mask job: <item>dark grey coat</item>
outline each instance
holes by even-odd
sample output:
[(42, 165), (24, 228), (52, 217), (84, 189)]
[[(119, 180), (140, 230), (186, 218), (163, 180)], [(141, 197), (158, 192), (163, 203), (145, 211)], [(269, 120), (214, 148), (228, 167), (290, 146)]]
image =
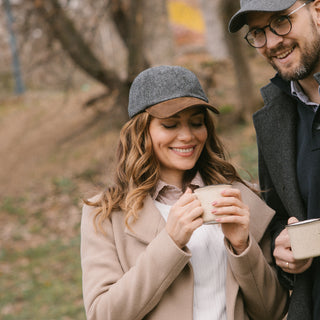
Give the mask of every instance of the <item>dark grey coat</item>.
[[(293, 216), (300, 220), (305, 220), (307, 216), (299, 190), (296, 169), (296, 135), (297, 117), (296, 100), (285, 93), (272, 83), (269, 84), (260, 90), (265, 103), (265, 106), (254, 114), (253, 118), (254, 124), (256, 130), (259, 156), (259, 176), (261, 189), (266, 191), (263, 195), (267, 204), (275, 210), (276, 214), (272, 224), (272, 230), (274, 240), (287, 223), (288, 218)], [(293, 286), (293, 292), (289, 308), (288, 319), (293, 320), (305, 320), (312, 319), (312, 313), (311, 278), (308, 271), (300, 275), (293, 277), (280, 271), (279, 273), (281, 278), (285, 284)], [(320, 73), (315, 76), (318, 82), (320, 82)]]

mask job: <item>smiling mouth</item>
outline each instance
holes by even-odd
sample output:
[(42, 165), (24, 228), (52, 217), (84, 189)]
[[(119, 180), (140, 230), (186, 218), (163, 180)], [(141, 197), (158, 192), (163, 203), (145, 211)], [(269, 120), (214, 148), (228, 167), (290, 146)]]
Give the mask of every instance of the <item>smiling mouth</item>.
[(192, 152), (195, 148), (196, 147), (184, 148), (176, 148), (175, 147), (171, 148), (172, 150), (180, 153), (188, 153)]
[(286, 51), (281, 54), (274, 56), (275, 58), (279, 59), (283, 59), (290, 55), (293, 51), (294, 49), (294, 48), (293, 46), (292, 48)]

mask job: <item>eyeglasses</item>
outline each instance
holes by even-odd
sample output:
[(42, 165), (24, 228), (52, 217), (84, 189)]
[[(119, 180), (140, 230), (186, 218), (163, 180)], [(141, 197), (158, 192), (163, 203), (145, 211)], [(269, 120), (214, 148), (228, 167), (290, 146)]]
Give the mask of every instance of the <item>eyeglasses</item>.
[(283, 36), (287, 35), (291, 31), (292, 27), (291, 21), (289, 17), (312, 1), (312, 0), (306, 2), (288, 14), (275, 17), (271, 20), (269, 24), (261, 28), (254, 28), (249, 31), (244, 38), (245, 38), (249, 45), (255, 48), (261, 48), (266, 45), (267, 39), (265, 29), (269, 28), (271, 32), (279, 36)]

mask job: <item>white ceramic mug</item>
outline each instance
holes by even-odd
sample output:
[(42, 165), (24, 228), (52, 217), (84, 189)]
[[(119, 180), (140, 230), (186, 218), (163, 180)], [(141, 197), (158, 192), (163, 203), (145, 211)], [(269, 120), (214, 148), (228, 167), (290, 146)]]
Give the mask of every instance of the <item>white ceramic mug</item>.
[[(217, 199), (222, 197), (221, 192), (226, 189), (233, 187), (229, 184), (220, 184), (216, 185), (212, 185), (195, 189), (194, 192), (201, 203), (201, 207), (202, 206), (204, 211), (203, 216), (204, 224), (211, 224), (218, 223), (215, 221), (216, 217), (212, 212), (214, 208), (215, 207), (211, 204)], [(222, 217), (224, 216), (219, 216)]]

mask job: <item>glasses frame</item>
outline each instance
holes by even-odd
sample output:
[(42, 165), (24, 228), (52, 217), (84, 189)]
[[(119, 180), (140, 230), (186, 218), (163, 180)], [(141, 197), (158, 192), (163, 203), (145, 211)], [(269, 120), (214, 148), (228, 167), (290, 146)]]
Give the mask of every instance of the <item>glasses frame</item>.
[[(281, 15), (274, 18), (273, 18), (269, 24), (263, 27), (259, 28), (255, 28), (251, 30), (248, 31), (248, 32), (244, 38), (251, 47), (257, 48), (261, 48), (265, 46), (267, 42), (267, 38), (265, 30), (267, 28), (269, 28), (271, 32), (277, 35), (278, 36), (284, 36), (290, 33), (292, 29), (292, 23), (290, 19), (290, 16), (295, 13), (302, 8), (313, 1), (314, 0), (311, 0), (304, 2), (302, 5), (290, 12), (286, 15)], [(283, 34), (278, 34), (271, 26), (272, 21), (274, 21), (274, 19), (278, 19), (280, 18), (286, 18), (289, 23), (290, 27), (288, 32)], [(253, 30), (262, 30), (263, 33), (265, 38), (265, 42), (262, 44), (264, 45), (256, 46), (248, 41), (248, 36), (252, 31)]]

